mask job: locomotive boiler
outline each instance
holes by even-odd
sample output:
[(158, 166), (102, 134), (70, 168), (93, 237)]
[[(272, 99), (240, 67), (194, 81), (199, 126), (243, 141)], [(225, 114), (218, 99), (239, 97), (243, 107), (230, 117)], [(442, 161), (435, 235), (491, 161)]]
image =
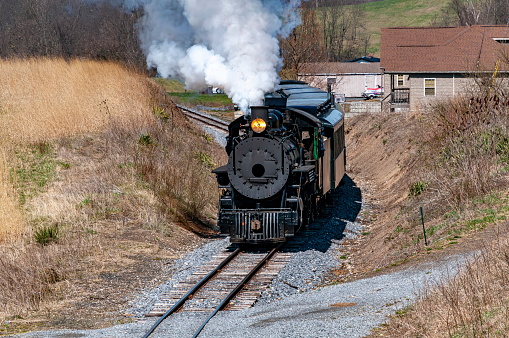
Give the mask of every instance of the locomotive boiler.
[(228, 156), (228, 163), (214, 170), (221, 193), (219, 202), (218, 223), (222, 235), (229, 236), (232, 243), (249, 244), (257, 244), (283, 242), (288, 237), (294, 236), (297, 231), (311, 222), (329, 193), (339, 185), (345, 172), (346, 157), (344, 131), (344, 113), (336, 107), (334, 96), (330, 89), (326, 92), (299, 81), (282, 81), (276, 91), (266, 94), (263, 106), (250, 107), (251, 112), (234, 120), (229, 126), (226, 149)]

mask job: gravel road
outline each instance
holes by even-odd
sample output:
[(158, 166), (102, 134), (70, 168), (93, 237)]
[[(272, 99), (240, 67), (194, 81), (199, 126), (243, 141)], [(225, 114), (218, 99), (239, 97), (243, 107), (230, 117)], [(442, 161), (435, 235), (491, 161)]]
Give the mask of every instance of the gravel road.
[[(341, 284), (327, 286), (329, 272), (345, 261), (340, 258), (348, 253), (345, 243), (360, 236), (364, 228), (360, 221), (363, 211), (369, 210), (369, 205), (363, 204), (360, 190), (347, 175), (344, 184), (337, 189), (333, 197), (334, 201), (313, 224), (309, 231), (301, 233), (287, 250), (294, 252), (291, 259), (254, 307), (241, 311), (220, 313), (209, 322), (199, 337), (362, 337), (387, 320), (388, 316), (410, 304), (424, 288), (429, 287), (439, 280), (454, 274), (466, 257), (455, 256), (440, 262), (429, 263), (406, 270)], [(144, 317), (163, 292), (169, 292), (175, 283), (183, 280), (199, 266), (208, 261), (212, 255), (228, 245), (227, 240), (215, 240), (174, 262), (170, 269), (175, 272), (168, 282), (155, 289), (147, 290), (132, 300), (130, 312), (137, 318), (136, 322), (98, 330), (70, 330), (35, 332), (19, 335), (15, 337), (59, 337), (64, 338), (91, 337), (142, 337), (157, 319)], [(164, 321), (151, 337), (191, 337), (208, 314), (187, 312), (174, 315)]]

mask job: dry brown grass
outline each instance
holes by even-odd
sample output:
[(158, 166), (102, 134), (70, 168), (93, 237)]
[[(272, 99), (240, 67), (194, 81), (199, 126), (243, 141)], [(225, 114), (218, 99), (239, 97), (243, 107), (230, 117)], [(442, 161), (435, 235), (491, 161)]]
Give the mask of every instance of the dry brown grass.
[(10, 181), (10, 172), (7, 163), (7, 155), (5, 149), (0, 149), (0, 239), (10, 237), (16, 237), (24, 231), (24, 222), (22, 213), (17, 204), (16, 194)]
[(10, 233), (19, 233), (23, 228), (23, 217), (17, 205), (10, 181), (8, 164), (13, 162), (13, 146), (23, 144), (32, 144), (82, 133), (102, 130), (109, 124), (111, 119), (120, 120), (143, 120), (143, 115), (150, 114), (150, 95), (147, 80), (141, 75), (128, 71), (119, 64), (81, 60), (66, 61), (61, 59), (31, 59), (27, 60), (0, 60), (0, 125), (0, 146), (2, 150), (0, 157), (0, 220), (7, 220), (0, 223), (0, 239)]
[(0, 61), (0, 107), (2, 124), (9, 128), (2, 128), (2, 138), (8, 138), (10, 142), (21, 143), (33, 143), (82, 133), (102, 130), (112, 118), (130, 120), (148, 112), (150, 95), (146, 78), (139, 74), (134, 73), (115, 63), (80, 60), (67, 61), (60, 59), (30, 59)]
[(373, 336), (416, 337), (507, 337), (509, 333), (509, 308), (507, 300), (509, 296), (507, 287), (509, 280), (509, 243), (506, 238), (491, 244), (466, 264), (460, 273), (452, 277), (450, 281), (431, 285), (427, 289), (421, 296), (419, 301), (410, 308), (406, 314), (394, 317), (388, 326), (380, 332), (375, 332)]
[(431, 150), (425, 153), (429, 169), (429, 181), (449, 207), (456, 207), (466, 204), (472, 197), (481, 196), (490, 192), (496, 187), (498, 178), (501, 172), (505, 172), (509, 163), (509, 101), (508, 97), (484, 93), (474, 96), (457, 97), (435, 106), (429, 115), (428, 132), (428, 139), (423, 146)]
[[(138, 263), (133, 259), (123, 259), (126, 241), (132, 245), (130, 256), (144, 259), (145, 251), (138, 252), (138, 247), (150, 247), (153, 252), (158, 252), (160, 243), (166, 242), (177, 252), (189, 249), (196, 240), (175, 225), (172, 220), (198, 219), (206, 223), (213, 217), (217, 196), (217, 186), (210, 171), (211, 162), (219, 163), (222, 150), (210, 142), (199, 129), (192, 128), (159, 86), (145, 76), (130, 71), (115, 63), (80, 60), (71, 61), (43, 59), (0, 61), (0, 122), (3, 127), (0, 131), (0, 285), (0, 318), (11, 318), (40, 308), (41, 304), (59, 289), (73, 288), (73, 280), (81, 279), (85, 267), (90, 274), (106, 269), (104, 260), (97, 266), (91, 263), (99, 257), (112, 260), (110, 268), (128, 270)], [(37, 236), (48, 229), (55, 231), (55, 237), (45, 244)], [(152, 238), (152, 244), (143, 242), (147, 236)], [(110, 253), (122, 259), (110, 259)], [(93, 281), (103, 280), (96, 276)]]

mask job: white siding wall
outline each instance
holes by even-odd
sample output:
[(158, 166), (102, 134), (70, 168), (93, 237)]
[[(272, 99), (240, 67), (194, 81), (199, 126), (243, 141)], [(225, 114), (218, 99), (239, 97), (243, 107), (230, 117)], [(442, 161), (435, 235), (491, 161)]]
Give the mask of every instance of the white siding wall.
[(378, 85), (382, 85), (381, 74), (344, 74), (340, 75), (330, 75), (300, 76), (298, 80), (304, 81), (323, 90), (327, 90), (327, 78), (336, 78), (336, 82), (331, 89), (337, 94), (344, 94), (348, 97), (360, 97), (366, 88), (373, 88)]

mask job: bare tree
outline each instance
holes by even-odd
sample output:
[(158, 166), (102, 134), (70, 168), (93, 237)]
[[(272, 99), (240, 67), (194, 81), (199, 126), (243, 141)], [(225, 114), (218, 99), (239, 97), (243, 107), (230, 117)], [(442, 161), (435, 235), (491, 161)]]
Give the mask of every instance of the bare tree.
[[(361, 23), (364, 14), (361, 8), (357, 6), (350, 7), (340, 6), (335, 6), (331, 7), (325, 7), (318, 10), (323, 31), (324, 42), (327, 50), (328, 61), (346, 61), (355, 57), (366, 54), (369, 37)], [(345, 1), (347, 0), (336, 0), (336, 3)]]
[(506, 0), (451, 0), (449, 5), (448, 12), (452, 11), (457, 20), (453, 24), (464, 26), (475, 25), (487, 25), (492, 24), (496, 25), (507, 24), (509, 21), (509, 2)]
[(326, 61), (326, 53), (321, 33), (314, 10), (307, 7), (303, 7), (301, 13), (302, 21), (302, 25), (296, 28), (289, 37), (280, 41), (281, 51), (284, 60), (283, 77), (289, 79), (296, 79), (301, 67), (305, 63)]

